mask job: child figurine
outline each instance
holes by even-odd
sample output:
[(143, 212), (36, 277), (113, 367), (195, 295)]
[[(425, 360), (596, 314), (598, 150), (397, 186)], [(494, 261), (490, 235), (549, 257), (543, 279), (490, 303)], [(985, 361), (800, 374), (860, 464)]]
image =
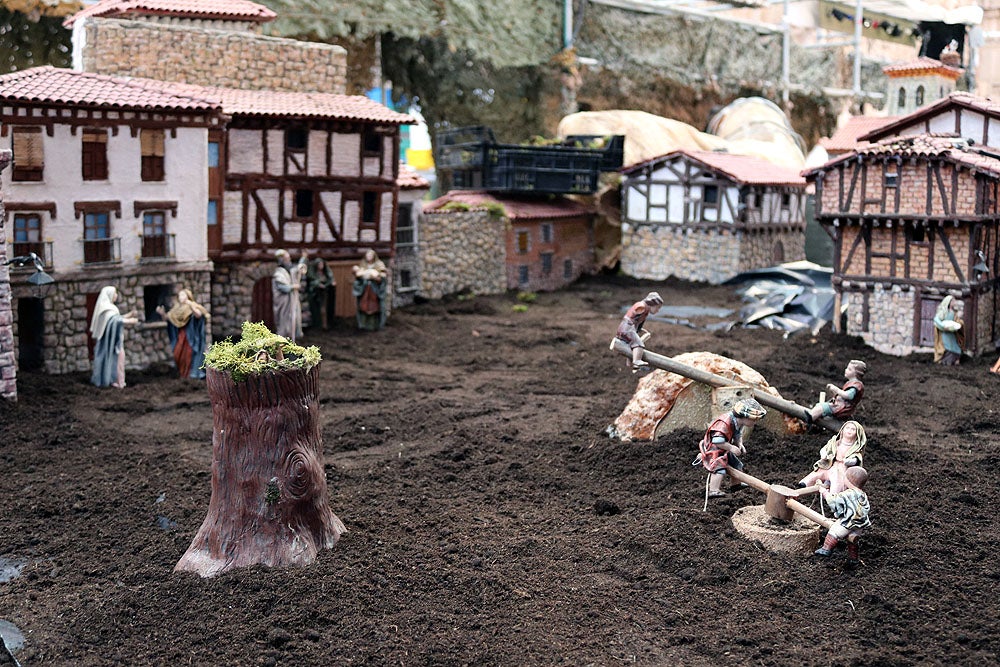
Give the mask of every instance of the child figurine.
[(634, 372), (639, 370), (649, 365), (642, 358), (644, 347), (644, 342), (650, 333), (642, 329), (648, 315), (657, 313), (664, 302), (657, 292), (650, 292), (643, 300), (635, 303), (629, 308), (618, 327), (616, 334), (616, 338), (628, 343), (632, 353), (630, 365)]
[(844, 375), (847, 380), (841, 389), (832, 384), (827, 384), (827, 391), (834, 395), (833, 401), (819, 402), (811, 408), (809, 415), (811, 422), (824, 417), (834, 417), (838, 419), (845, 419), (852, 416), (860, 403), (864, 393), (864, 386), (862, 380), (867, 370), (866, 362), (859, 360), (851, 360), (845, 369)]
[[(711, 423), (699, 445), (699, 453), (692, 465), (702, 464), (709, 472), (709, 481), (706, 493), (708, 498), (724, 497), (727, 493), (721, 490), (723, 480), (727, 476), (727, 468), (731, 467), (737, 470), (743, 470), (744, 465), (737, 455), (745, 455), (746, 449), (743, 443), (742, 429), (755, 423), (766, 415), (766, 410), (753, 398), (738, 400), (730, 412), (719, 416)], [(738, 488), (739, 484), (733, 484), (730, 488)]]
[(841, 539), (848, 538), (847, 549), (847, 566), (854, 567), (859, 563), (859, 547), (858, 540), (863, 529), (871, 525), (869, 517), (870, 509), (868, 498), (863, 489), (868, 479), (868, 472), (858, 465), (847, 469), (846, 476), (846, 488), (837, 494), (822, 488), (821, 493), (836, 520), (829, 530), (822, 546), (814, 552), (817, 556), (828, 557)]
[(802, 488), (825, 482), (829, 484), (830, 492), (836, 494), (846, 488), (846, 472), (848, 468), (862, 465), (863, 455), (867, 440), (863, 427), (857, 421), (846, 421), (836, 436), (832, 437), (821, 449), (819, 460), (814, 463), (813, 472), (804, 477), (798, 484)]

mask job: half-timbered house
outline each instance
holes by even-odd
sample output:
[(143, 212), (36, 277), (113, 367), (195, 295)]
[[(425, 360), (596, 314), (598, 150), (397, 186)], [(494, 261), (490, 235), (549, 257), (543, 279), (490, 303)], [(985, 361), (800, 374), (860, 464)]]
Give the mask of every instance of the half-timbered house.
[(1000, 105), (986, 98), (978, 97), (962, 90), (950, 94), (904, 116), (898, 117), (890, 122), (859, 136), (859, 141), (876, 142), (892, 137), (903, 136), (912, 136), (931, 133), (942, 134), (954, 134), (971, 140), (978, 144), (989, 146), (1000, 147)]
[(638, 278), (660, 280), (673, 276), (689, 280), (720, 283), (740, 272), (804, 258), (805, 219), (805, 180), (796, 172), (758, 158), (718, 152), (680, 150), (624, 169), (622, 192), (622, 272)]
[(59, 373), (88, 369), (90, 338), (86, 330), (98, 292), (107, 284), (118, 287), (123, 312), (135, 309), (146, 324), (128, 333), (130, 367), (171, 358), (155, 307), (169, 303), (179, 285), (190, 288), (198, 300), (209, 305), (211, 263), (205, 233), (209, 134), (219, 132), (225, 121), (220, 102), (162, 88), (155, 82), (123, 79), (42, 66), (0, 77), (0, 148), (13, 149), (14, 164), (0, 179), (6, 203), (5, 221), (9, 256), (37, 254), (56, 283), (44, 300), (34, 297), (23, 271), (12, 272), (15, 322), (20, 365)]
[[(817, 218), (834, 239), (834, 283), (838, 306), (847, 305), (846, 333), (859, 336), (879, 351), (899, 355), (933, 350), (933, 316), (940, 301), (949, 294), (964, 300), (965, 346), (973, 355), (992, 349), (998, 338), (998, 280), (1000, 155), (963, 137), (921, 134), (888, 138), (839, 157), (805, 174), (816, 186)], [(986, 128), (987, 117), (980, 112), (962, 113), (968, 106), (955, 104), (954, 98), (941, 104), (951, 107), (952, 122), (967, 128), (976, 119)]]

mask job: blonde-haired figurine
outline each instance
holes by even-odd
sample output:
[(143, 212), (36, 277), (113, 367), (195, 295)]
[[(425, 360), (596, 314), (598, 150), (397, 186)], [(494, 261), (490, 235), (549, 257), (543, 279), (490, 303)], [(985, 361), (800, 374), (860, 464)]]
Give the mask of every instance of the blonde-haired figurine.
[(820, 458), (814, 464), (812, 472), (804, 477), (798, 484), (802, 488), (828, 482), (831, 493), (838, 493), (846, 487), (846, 472), (850, 467), (862, 465), (864, 452), (867, 441), (864, 429), (858, 421), (849, 420), (843, 424), (839, 432), (829, 440), (820, 450)]
[(192, 292), (185, 288), (178, 292), (175, 305), (167, 312), (162, 305), (155, 309), (166, 322), (168, 336), (172, 347), (174, 359), (180, 378), (204, 379), (207, 375), (203, 367), (206, 348), (206, 323), (210, 316), (206, 308), (195, 301)]
[(859, 563), (859, 539), (863, 530), (871, 525), (869, 500), (863, 489), (868, 480), (868, 473), (863, 467), (857, 466), (846, 469), (846, 488), (837, 494), (823, 488), (820, 492), (834, 516), (836, 520), (830, 528), (822, 546), (814, 552), (821, 557), (829, 557), (840, 540), (847, 538), (847, 566), (852, 567)]

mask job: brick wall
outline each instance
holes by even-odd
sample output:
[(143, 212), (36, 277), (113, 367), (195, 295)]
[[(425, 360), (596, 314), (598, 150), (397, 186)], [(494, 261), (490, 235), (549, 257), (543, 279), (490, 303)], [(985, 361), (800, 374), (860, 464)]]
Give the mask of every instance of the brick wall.
[[(507, 288), (535, 291), (550, 291), (559, 289), (571, 283), (584, 273), (593, 270), (594, 258), (590, 216), (582, 218), (551, 220), (533, 220), (512, 224), (507, 236)], [(528, 253), (522, 255), (517, 252), (517, 231), (527, 231), (530, 238)], [(552, 224), (552, 241), (545, 244), (542, 238), (542, 224)], [(551, 269), (546, 273), (543, 269), (542, 256), (545, 252), (551, 254)], [(520, 266), (528, 267), (528, 281), (523, 283), (520, 279)], [(567, 260), (571, 266), (568, 277), (565, 270)]]
[(210, 86), (281, 91), (346, 93), (346, 51), (338, 46), (257, 35), (253, 33), (195, 27), (190, 25), (168, 25), (117, 19), (91, 18), (83, 25), (82, 71), (111, 75), (142, 77)]
[(505, 240), (508, 223), (506, 218), (491, 215), (486, 211), (455, 211), (449, 212), (421, 213), (419, 221), (420, 231), (419, 246), (420, 252), (421, 296), (436, 300), (446, 295), (468, 291), (479, 294), (497, 294), (506, 292), (505, 254)]
[[(7, 259), (7, 247), (4, 217), (3, 196), (0, 192), (0, 398), (11, 400), (16, 400), (17, 396), (16, 385), (16, 360), (14, 343), (11, 289), (9, 267), (4, 264)], [(0, 151), (0, 173), (11, 163), (11, 151)]]

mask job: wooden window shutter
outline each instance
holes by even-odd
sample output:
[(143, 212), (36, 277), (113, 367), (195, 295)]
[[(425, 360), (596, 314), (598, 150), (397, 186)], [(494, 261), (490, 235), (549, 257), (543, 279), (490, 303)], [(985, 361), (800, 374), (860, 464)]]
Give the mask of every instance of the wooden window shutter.
[(103, 130), (84, 130), (82, 136), (83, 143), (100, 143), (107, 144), (107, 132)]
[(141, 155), (145, 157), (164, 157), (164, 131), (160, 129), (145, 129), (140, 131)]
[(41, 128), (13, 128), (13, 145), (15, 164), (19, 167), (36, 169), (42, 168), (44, 163), (43, 138)]

